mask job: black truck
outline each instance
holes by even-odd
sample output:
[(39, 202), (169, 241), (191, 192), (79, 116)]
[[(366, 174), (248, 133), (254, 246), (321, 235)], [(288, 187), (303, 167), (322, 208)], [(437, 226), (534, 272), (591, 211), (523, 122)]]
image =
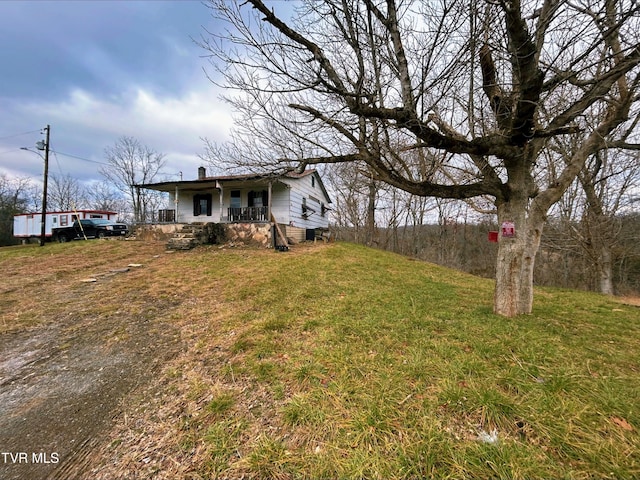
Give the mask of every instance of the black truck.
[(113, 222), (105, 219), (82, 219), (74, 221), (73, 225), (66, 227), (52, 228), (52, 234), (53, 238), (61, 243), (78, 239), (100, 238), (111, 237), (126, 237), (129, 232), (127, 224)]

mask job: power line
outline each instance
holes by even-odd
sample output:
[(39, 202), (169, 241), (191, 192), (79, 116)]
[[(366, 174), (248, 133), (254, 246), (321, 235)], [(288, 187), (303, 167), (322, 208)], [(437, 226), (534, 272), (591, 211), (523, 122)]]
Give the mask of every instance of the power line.
[(63, 175), (62, 172), (62, 168), (61, 168), (57, 153), (54, 151), (52, 151), (54, 157), (58, 168), (58, 170), (61, 176)]
[(108, 166), (110, 166), (110, 164), (89, 159), (82, 157), (57, 151), (54, 151), (54, 153), (72, 158), (78, 159), (80, 160), (98, 164)]
[(9, 139), (7, 138), (12, 138), (25, 135), (34, 133), (38, 133), (42, 131), (42, 129), (37, 130), (33, 131), (32, 131), (14, 134), (2, 137), (0, 137), (0, 140)]

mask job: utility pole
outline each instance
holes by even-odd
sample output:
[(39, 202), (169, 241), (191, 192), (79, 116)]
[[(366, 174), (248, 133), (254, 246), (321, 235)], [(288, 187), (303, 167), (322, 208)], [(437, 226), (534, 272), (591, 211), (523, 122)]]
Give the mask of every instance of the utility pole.
[(40, 245), (42, 248), (45, 244), (46, 236), (46, 225), (47, 203), (48, 173), (48, 160), (49, 154), (50, 132), (50, 125), (45, 126), (46, 135), (46, 139), (44, 143), (41, 141), (37, 143), (36, 148), (39, 150), (44, 150), (44, 168), (43, 191), (41, 225)]

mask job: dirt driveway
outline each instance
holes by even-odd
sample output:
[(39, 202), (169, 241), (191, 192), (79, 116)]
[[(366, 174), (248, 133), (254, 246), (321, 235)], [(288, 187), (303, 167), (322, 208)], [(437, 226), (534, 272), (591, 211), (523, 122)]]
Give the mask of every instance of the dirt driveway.
[(89, 455), (122, 407), (128, 392), (150, 380), (161, 364), (177, 354), (181, 347), (179, 331), (166, 319), (178, 302), (165, 292), (158, 292), (154, 282), (154, 266), (166, 261), (163, 245), (128, 245), (95, 241), (95, 255), (73, 256), (74, 245), (58, 256), (55, 264), (47, 264), (47, 256), (32, 257), (25, 248), (25, 255), (7, 259), (0, 256), (0, 270), (4, 276), (0, 294), (0, 440), (0, 480), (82, 478), (90, 462)]

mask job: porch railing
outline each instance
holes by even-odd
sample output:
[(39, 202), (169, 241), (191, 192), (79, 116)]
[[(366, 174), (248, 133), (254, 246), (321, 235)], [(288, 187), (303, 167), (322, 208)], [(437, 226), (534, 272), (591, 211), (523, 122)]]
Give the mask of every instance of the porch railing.
[(268, 206), (263, 206), (259, 207), (228, 207), (228, 221), (233, 222), (267, 222), (268, 210)]
[[(268, 222), (268, 206), (263, 206), (261, 207), (233, 207), (227, 208), (227, 217), (220, 220), (223, 222)], [(176, 211), (172, 209), (159, 209), (157, 212), (157, 223), (172, 223), (176, 222)]]
[(175, 210), (171, 209), (162, 209), (158, 210), (158, 222), (163, 223), (171, 223), (175, 222)]

